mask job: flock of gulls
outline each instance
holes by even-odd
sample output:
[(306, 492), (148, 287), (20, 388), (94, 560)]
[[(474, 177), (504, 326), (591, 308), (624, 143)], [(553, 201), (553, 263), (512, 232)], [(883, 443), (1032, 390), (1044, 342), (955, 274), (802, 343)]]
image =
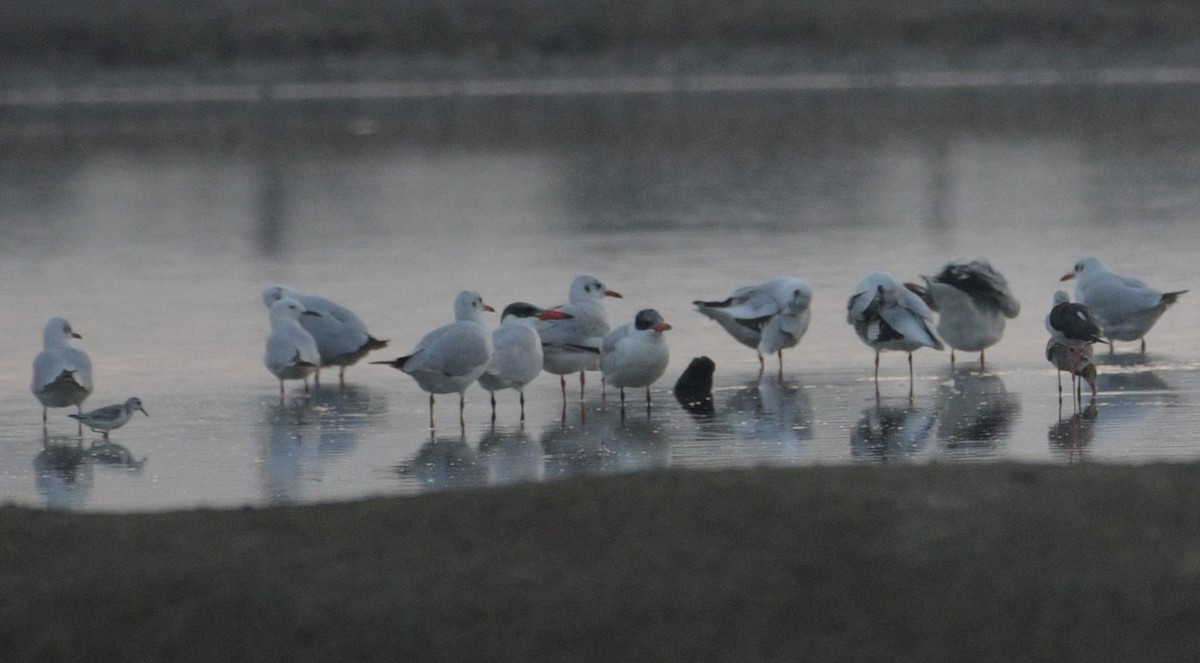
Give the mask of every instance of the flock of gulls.
[[(520, 394), (521, 420), (525, 418), (523, 389), (543, 371), (559, 376), (564, 404), (567, 398), (566, 376), (578, 373), (582, 401), (588, 371), (600, 371), (603, 385), (618, 389), (623, 412), (626, 389), (646, 388), (646, 405), (650, 407), (650, 386), (665, 373), (670, 354), (664, 333), (672, 328), (655, 309), (640, 309), (631, 322), (611, 330), (604, 299), (621, 296), (587, 273), (572, 280), (566, 304), (545, 308), (519, 301), (504, 308), (498, 328), (489, 331), (483, 313), (494, 311), (475, 291), (461, 291), (454, 300), (454, 322), (428, 332), (408, 354), (389, 361), (373, 361), (407, 373), (429, 395), (430, 427), (434, 426), (435, 395), (459, 393), (459, 425), (464, 425), (465, 391), (476, 382), (490, 393), (494, 422), (497, 391), (512, 389)], [(1004, 276), (984, 260), (952, 262), (921, 284), (899, 282), (884, 272), (871, 272), (859, 282), (847, 305), (847, 320), (863, 343), (875, 351), (875, 383), (877, 395), (880, 354), (885, 351), (907, 352), (912, 393), (912, 352), (924, 347), (941, 350), (950, 345), (952, 365), (957, 351), (979, 353), (980, 368), (985, 367), (985, 350), (1000, 341), (1007, 321), (1021, 312)], [(1084, 258), (1062, 280), (1076, 280), (1076, 302), (1064, 291), (1056, 292), (1044, 325), (1050, 333), (1045, 358), (1058, 369), (1061, 401), (1061, 371), (1071, 375), (1073, 402), (1081, 399), (1083, 380), (1096, 390), (1095, 343), (1142, 341), (1165, 310), (1187, 291), (1161, 292), (1140, 280), (1116, 274), (1095, 258)], [(345, 368), (389, 344), (371, 335), (362, 320), (350, 310), (327, 299), (278, 285), (265, 288), (262, 298), (269, 311), (271, 330), (266, 340), (265, 367), (279, 380), (281, 400), (288, 380), (319, 381), (320, 368), (336, 366), (343, 382)], [(737, 289), (724, 300), (694, 301), (697, 311), (718, 323), (734, 339), (756, 351), (762, 372), (766, 356), (777, 355), (782, 374), (782, 351), (800, 343), (810, 323), (811, 288), (802, 278), (784, 277)], [(82, 404), (94, 390), (90, 358), (70, 342), (81, 337), (64, 318), (52, 318), (43, 329), (43, 349), (34, 361), (31, 391), (43, 407), (43, 428), (50, 408), (76, 407), (77, 413), (69, 415), (107, 439), (109, 432), (126, 424), (137, 411), (149, 416), (138, 398), (83, 413)]]

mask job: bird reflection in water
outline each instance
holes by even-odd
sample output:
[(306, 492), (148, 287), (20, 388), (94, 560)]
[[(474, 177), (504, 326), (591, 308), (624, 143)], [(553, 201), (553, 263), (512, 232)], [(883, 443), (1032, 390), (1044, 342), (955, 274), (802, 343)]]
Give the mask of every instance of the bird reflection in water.
[(473, 487), (485, 485), (487, 480), (487, 471), (478, 454), (466, 441), (463, 436), (435, 437), (424, 443), (410, 462), (396, 468), (401, 475), (410, 475), (416, 478), (422, 489), (435, 490)]
[(999, 441), (1006, 439), (1021, 408), (1018, 396), (1007, 392), (1004, 383), (1000, 377), (994, 374), (975, 371), (971, 368), (952, 369), (938, 387), (935, 397), (939, 424), (937, 437), (941, 446), (949, 450), (969, 450), (974, 453), (993, 451)]
[(90, 462), (137, 471), (141, 470), (148, 458), (137, 459), (129, 449), (120, 444), (101, 440), (92, 443), (86, 452), (86, 457)]
[(36, 490), (45, 497), (47, 507), (53, 509), (80, 509), (87, 501), (93, 488), (93, 473), (91, 464), (86, 461), (86, 453), (78, 437), (47, 436), (42, 438), (42, 448), (33, 461)]
[(787, 455), (799, 451), (795, 444), (810, 441), (813, 434), (813, 411), (808, 393), (796, 382), (781, 382), (773, 376), (764, 375), (761, 379), (736, 392), (730, 399), (723, 411), (723, 417), (733, 427), (733, 434), (737, 439), (771, 443), (778, 446), (778, 451)]
[(907, 406), (902, 407), (886, 406), (877, 400), (876, 405), (866, 409), (851, 434), (851, 456), (882, 462), (906, 461), (915, 459), (926, 451), (936, 420), (936, 413), (930, 410)]
[(533, 440), (523, 427), (508, 429), (493, 427), (483, 434), (478, 444), (478, 451), (486, 470), (486, 480), (489, 485), (496, 485), (541, 480), (545, 472), (545, 453), (540, 443)]
[(1082, 410), (1076, 411), (1064, 418), (1060, 412), (1060, 419), (1048, 429), (1048, 439), (1050, 446), (1063, 454), (1068, 462), (1074, 462), (1082, 460), (1087, 449), (1091, 446), (1094, 436), (1094, 429), (1098, 416), (1096, 404), (1093, 399)]

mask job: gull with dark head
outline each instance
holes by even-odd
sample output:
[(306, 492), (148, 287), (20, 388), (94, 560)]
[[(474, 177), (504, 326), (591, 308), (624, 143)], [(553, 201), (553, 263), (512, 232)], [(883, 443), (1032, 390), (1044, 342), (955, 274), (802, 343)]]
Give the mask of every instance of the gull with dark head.
[(454, 304), (455, 322), (435, 329), (424, 336), (409, 354), (390, 361), (376, 361), (371, 364), (387, 364), (413, 377), (421, 389), (429, 393), (430, 417), (430, 428), (434, 429), (434, 403), (436, 394), (460, 393), (459, 423), (464, 428), (465, 390), (486, 371), (493, 353), (492, 337), (484, 323), (483, 313), (495, 310), (486, 304), (478, 293), (464, 290), (457, 294)]
[(71, 345), (71, 340), (82, 338), (65, 319), (57, 317), (47, 322), (43, 330), (43, 349), (34, 360), (31, 392), (43, 406), (43, 427), (47, 422), (47, 412), (50, 407), (61, 407), (76, 406), (78, 412), (82, 412), (81, 404), (93, 392), (92, 369), (90, 359), (87, 354)]
[(860, 281), (848, 302), (847, 322), (853, 326), (860, 339), (875, 351), (875, 383), (878, 391), (879, 356), (881, 351), (901, 351), (907, 353), (910, 373), (910, 396), (913, 384), (912, 353), (924, 346), (942, 351), (943, 344), (934, 333), (932, 313), (923, 300), (888, 274), (883, 272), (872, 272)]
[(1078, 261), (1071, 272), (1063, 276), (1061, 280), (1076, 279), (1076, 299), (1091, 309), (1110, 343), (1110, 353), (1114, 351), (1111, 341), (1141, 341), (1141, 353), (1145, 352), (1145, 336), (1166, 310), (1177, 301), (1178, 297), (1189, 290), (1182, 290), (1164, 293), (1135, 278), (1119, 275), (1111, 271), (1093, 256)]
[(537, 327), (544, 353), (543, 369), (549, 373), (559, 375), (564, 402), (566, 398), (566, 375), (578, 372), (580, 377), (580, 400), (584, 399), (585, 371), (600, 370), (600, 355), (603, 339), (610, 329), (607, 313), (603, 304), (604, 297), (622, 298), (621, 294), (610, 289), (594, 275), (584, 274), (574, 278), (569, 290), (569, 303), (554, 308), (570, 316), (565, 319), (539, 321)]
[(525, 406), (524, 387), (542, 372), (544, 356), (540, 338), (534, 326), (540, 320), (561, 320), (570, 319), (570, 315), (556, 309), (543, 309), (526, 302), (515, 302), (506, 306), (502, 313), (500, 326), (492, 332), (493, 353), (489, 364), (478, 380), (480, 385), (491, 393), (492, 417), (494, 422), (496, 405), (495, 392), (506, 389), (514, 389), (520, 394), (520, 421), (525, 421)]
[(131, 397), (123, 403), (106, 406), (84, 413), (67, 415), (80, 421), (82, 425), (86, 426), (94, 432), (101, 432), (104, 440), (108, 440), (110, 431), (117, 429), (125, 425), (131, 418), (134, 412), (139, 411), (148, 416), (139, 398)]
[(284, 298), (274, 302), (270, 309), (271, 331), (267, 338), (264, 363), (268, 370), (280, 381), (280, 399), (284, 398), (284, 380), (303, 380), (306, 394), (309, 390), (307, 378), (319, 368), (321, 359), (317, 345), (311, 334), (301, 326), (300, 319), (305, 316), (318, 316), (318, 313), (305, 309), (296, 299)]
[(649, 408), (651, 401), (649, 386), (664, 374), (669, 361), (669, 350), (663, 333), (672, 328), (655, 309), (643, 309), (636, 314), (634, 321), (615, 329), (604, 338), (601, 361), (604, 383), (619, 389), (622, 408), (625, 402), (625, 388), (646, 388), (646, 401)]
[[(320, 315), (303, 316), (299, 323), (312, 336), (317, 345), (321, 360), (320, 366), (339, 366), (339, 383), (344, 384), (344, 373), (347, 366), (354, 365), (370, 351), (386, 347), (389, 341), (376, 339), (367, 330), (365, 325), (359, 317), (348, 309), (322, 297), (305, 294), (287, 286), (273, 285), (264, 289), (262, 296), (265, 305), (269, 308), (277, 301), (286, 297), (296, 300), (307, 310)], [(314, 376), (319, 384), (319, 368)]]
[(764, 357), (773, 354), (778, 355), (780, 371), (782, 376), (782, 350), (796, 346), (807, 331), (811, 316), (810, 307), (813, 292), (806, 281), (792, 277), (780, 277), (764, 283), (739, 288), (723, 301), (694, 301), (697, 311), (715, 321), (737, 341), (757, 351), (761, 372), (765, 366)]
[(950, 262), (934, 277), (921, 276), (926, 285), (906, 284), (909, 289), (915, 292), (938, 314), (936, 331), (943, 341), (951, 347), (951, 364), (955, 363), (955, 350), (980, 353), (980, 368), (985, 368), (985, 350), (999, 341), (1005, 329), (1007, 319), (1015, 318), (1019, 314), (1020, 305), (1009, 289), (1006, 279), (985, 260)]

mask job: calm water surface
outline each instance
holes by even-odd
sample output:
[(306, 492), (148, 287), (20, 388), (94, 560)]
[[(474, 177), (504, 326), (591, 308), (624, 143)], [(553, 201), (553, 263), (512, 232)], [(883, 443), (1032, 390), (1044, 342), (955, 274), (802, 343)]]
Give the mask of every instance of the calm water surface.
[[(1200, 87), (1150, 86), (589, 95), (328, 103), (9, 108), (0, 117), (0, 287), (7, 314), (0, 318), (0, 501), (82, 510), (147, 510), (321, 501), (654, 468), (1010, 460), (1133, 462), (1199, 460), (1200, 289), (1169, 311), (1151, 335), (1144, 361), (1130, 344), (1101, 368), (1100, 396), (1079, 414), (1058, 404), (1056, 376), (1043, 357), (1045, 316), (1059, 278), (1080, 256), (1095, 255), (1166, 290), (1200, 287), (1200, 126), (1194, 122)], [(608, 302), (613, 323), (625, 323), (642, 307), (656, 307), (670, 323), (671, 363), (648, 414), (638, 393), (623, 419), (612, 398), (602, 402), (594, 377), (585, 400), (562, 407), (556, 378), (543, 376), (528, 389), (528, 421), (519, 425), (515, 393), (503, 393), (494, 427), (482, 389), (468, 391), (466, 429), (458, 429), (454, 396), (440, 399), (435, 432), (428, 429), (426, 397), (407, 376), (384, 366), (354, 366), (342, 390), (330, 374), (310, 399), (292, 385), (283, 404), (261, 357), (268, 326), (259, 291), (280, 282), (348, 304), (393, 345), (377, 358), (403, 355), (426, 330), (449, 321), (454, 293), (475, 288), (497, 309), (518, 298), (546, 305), (564, 302), (570, 278), (588, 270), (626, 297)], [(879, 400), (871, 383), (872, 355), (844, 321), (844, 304), (859, 277), (880, 268), (906, 280), (932, 273), (949, 259), (983, 256), (1005, 273), (1024, 307), (982, 372), (968, 355), (952, 371), (947, 352), (918, 351), (912, 399), (903, 355), (885, 355)], [(784, 375), (759, 379), (754, 352), (735, 343), (688, 304), (783, 273), (807, 278), (815, 288), (813, 323), (802, 345), (786, 354)], [(116, 432), (106, 448), (54, 410), (46, 439), (28, 383), (44, 322), (56, 314), (71, 320), (96, 368), (91, 408), (140, 395), (150, 413)], [(701, 354), (717, 362), (713, 414), (689, 415), (669, 390), (690, 359)]]

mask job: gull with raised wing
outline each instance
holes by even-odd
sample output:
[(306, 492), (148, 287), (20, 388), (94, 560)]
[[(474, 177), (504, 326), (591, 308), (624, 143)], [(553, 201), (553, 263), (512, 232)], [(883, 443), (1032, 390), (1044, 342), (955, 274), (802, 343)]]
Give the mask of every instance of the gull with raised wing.
[(525, 421), (525, 406), (524, 387), (542, 372), (544, 356), (540, 338), (534, 326), (540, 320), (554, 320), (569, 319), (570, 315), (556, 309), (543, 309), (526, 302), (513, 302), (502, 311), (500, 326), (492, 332), (493, 352), (490, 362), (478, 380), (480, 385), (491, 393), (492, 421), (496, 416), (496, 405), (495, 392), (506, 389), (514, 389), (520, 394), (520, 421)]
[(1000, 341), (1006, 326), (1006, 319), (1016, 318), (1020, 311), (1020, 305), (1009, 289), (1006, 279), (985, 260), (950, 262), (934, 277), (921, 276), (926, 285), (906, 284), (909, 289), (915, 292), (938, 314), (936, 330), (941, 339), (951, 347), (950, 357), (952, 366), (955, 362), (955, 350), (979, 353), (980, 369), (985, 368), (985, 350)]
[(1063, 276), (1061, 280), (1076, 279), (1076, 300), (1091, 309), (1110, 343), (1110, 354), (1114, 351), (1112, 341), (1141, 341), (1141, 353), (1145, 352), (1145, 336), (1155, 324), (1167, 308), (1174, 304), (1179, 296), (1189, 291), (1183, 290), (1163, 293), (1138, 279), (1113, 273), (1096, 258), (1088, 257), (1077, 262), (1071, 272)]
[(943, 345), (933, 331), (934, 322), (931, 311), (922, 299), (885, 272), (871, 272), (860, 281), (848, 302), (847, 322), (853, 326), (860, 339), (875, 351), (875, 384), (878, 392), (878, 374), (881, 351), (902, 351), (907, 353), (910, 375), (910, 396), (913, 385), (912, 353), (924, 346), (942, 351)]
[(305, 393), (309, 392), (308, 379), (319, 367), (321, 359), (317, 345), (311, 334), (301, 326), (300, 319), (304, 316), (319, 316), (320, 314), (306, 309), (296, 299), (284, 298), (274, 302), (270, 309), (271, 331), (267, 338), (264, 364), (279, 381), (281, 402), (284, 397), (284, 380), (303, 380)]
[[(388, 341), (375, 338), (368, 331), (361, 319), (352, 311), (325, 298), (302, 293), (285, 285), (273, 285), (264, 289), (262, 296), (265, 305), (269, 308), (278, 300), (288, 298), (298, 301), (304, 309), (320, 315), (303, 316), (299, 323), (314, 338), (321, 358), (320, 366), (339, 366), (339, 383), (344, 384), (345, 367), (354, 365), (370, 351), (387, 347)], [(315, 374), (314, 380), (319, 384), (319, 368)]]
[(31, 391), (43, 407), (43, 427), (47, 426), (47, 408), (76, 406), (78, 412), (82, 412), (81, 404), (93, 391), (91, 362), (87, 354), (71, 345), (71, 340), (82, 338), (78, 333), (74, 332), (69, 322), (63, 318), (57, 317), (47, 322), (43, 330), (43, 349), (34, 360)]
[(651, 405), (650, 385), (663, 375), (669, 362), (669, 349), (663, 333), (672, 328), (655, 309), (643, 309), (636, 314), (634, 321), (615, 329), (604, 338), (601, 357), (604, 383), (619, 389), (622, 409), (625, 403), (625, 388), (646, 388), (647, 409)]
[(465, 390), (483, 374), (489, 365), (493, 352), (492, 336), (484, 325), (483, 312), (495, 310), (484, 303), (482, 297), (474, 291), (462, 291), (456, 296), (454, 306), (455, 322), (438, 328), (426, 334), (409, 354), (391, 361), (379, 361), (370, 363), (389, 365), (413, 377), (421, 389), (429, 393), (430, 429), (434, 429), (434, 403), (436, 394), (460, 393), (459, 422), (464, 428)]
[(131, 418), (134, 412), (139, 411), (148, 416), (139, 398), (131, 397), (123, 403), (106, 406), (84, 413), (67, 415), (78, 420), (93, 431), (102, 433), (103, 439), (108, 440), (110, 431), (117, 429), (125, 425)]
[(706, 301), (698, 300), (693, 302), (699, 312), (720, 324), (735, 340), (756, 350), (760, 365), (760, 374), (765, 367), (764, 357), (774, 354), (778, 355), (780, 372), (782, 376), (782, 350), (793, 347), (801, 340), (808, 328), (811, 316), (810, 307), (813, 292), (806, 281), (792, 277), (780, 277), (765, 283), (739, 288), (723, 301)]
[(566, 375), (578, 372), (580, 377), (580, 400), (584, 399), (585, 371), (600, 370), (600, 355), (604, 337), (610, 330), (607, 313), (602, 301), (606, 297), (622, 298), (621, 294), (608, 288), (596, 276), (586, 274), (575, 277), (569, 289), (569, 303), (554, 308), (570, 316), (568, 319), (539, 321), (537, 328), (544, 351), (543, 369), (548, 373), (560, 375), (560, 382), (564, 403), (566, 399)]

